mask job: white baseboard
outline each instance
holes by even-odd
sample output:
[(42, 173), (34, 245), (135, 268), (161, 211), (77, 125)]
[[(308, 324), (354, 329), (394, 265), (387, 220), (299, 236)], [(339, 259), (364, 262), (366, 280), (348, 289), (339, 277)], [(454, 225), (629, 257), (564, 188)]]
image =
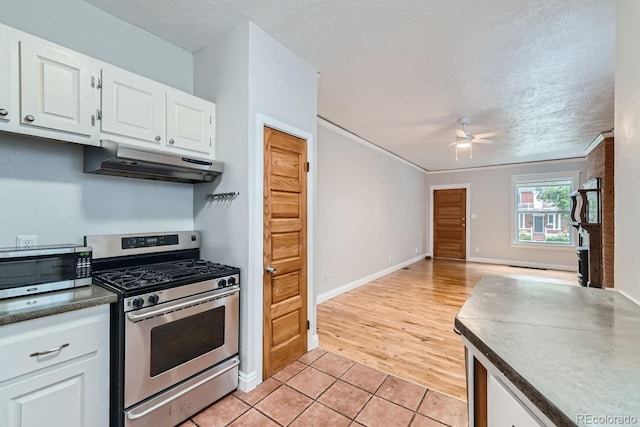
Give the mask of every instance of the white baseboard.
[(321, 294), (316, 297), (316, 304), (320, 304), (328, 300), (379, 278), (423, 259), (427, 256), (431, 256), (428, 254), (424, 254), (416, 257), (393, 266), (370, 275), (349, 283), (343, 285)]
[(319, 338), (316, 332), (311, 338), (311, 339), (308, 343), (308, 351), (312, 350), (315, 348), (319, 346)]
[(523, 261), (513, 260), (493, 259), (487, 258), (469, 257), (466, 261), (472, 262), (505, 265), (521, 267), (526, 267), (547, 269), (569, 271), (577, 271), (577, 261), (575, 265), (562, 265), (554, 264), (538, 263)]
[[(617, 290), (617, 292), (618, 292), (623, 295), (627, 298), (633, 302), (638, 305), (640, 305), (640, 303), (638, 300), (631, 296), (627, 293), (626, 292), (621, 290)], [(616, 291), (614, 288), (613, 290)]]
[(259, 377), (255, 371), (247, 373), (240, 371), (239, 374), (239, 383), (238, 388), (244, 392), (248, 392), (252, 390), (263, 381), (262, 380), (260, 375)]

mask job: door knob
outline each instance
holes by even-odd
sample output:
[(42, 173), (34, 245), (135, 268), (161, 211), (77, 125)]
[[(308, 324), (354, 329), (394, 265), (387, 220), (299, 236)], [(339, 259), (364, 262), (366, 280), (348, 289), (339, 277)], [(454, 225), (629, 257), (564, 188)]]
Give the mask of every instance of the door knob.
[(277, 270), (273, 267), (271, 266), (267, 266), (265, 270), (266, 270), (267, 273), (271, 274), (275, 274)]
[(159, 142), (161, 139), (161, 135), (160, 137), (159, 135), (155, 137), (155, 141)]
[(26, 115), (24, 118), (25, 121), (29, 122), (33, 122), (35, 119), (33, 115)]
[(175, 139), (170, 139), (169, 142), (169, 144), (173, 145), (175, 141), (173, 140)]
[(4, 116), (8, 115), (8, 110), (4, 109), (5, 108), (0, 108), (0, 116)]

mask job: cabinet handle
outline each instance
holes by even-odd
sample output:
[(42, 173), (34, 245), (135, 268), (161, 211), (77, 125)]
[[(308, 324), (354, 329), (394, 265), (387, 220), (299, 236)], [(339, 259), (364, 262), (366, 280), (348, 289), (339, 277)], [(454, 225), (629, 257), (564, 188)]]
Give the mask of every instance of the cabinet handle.
[(174, 140), (173, 138), (169, 140), (169, 144), (173, 145), (175, 141)]
[(60, 351), (64, 348), (69, 346), (69, 343), (64, 343), (66, 344), (63, 344), (58, 347), (50, 349), (45, 351), (39, 352), (35, 352), (30, 354), (30, 357), (36, 357), (41, 356)]
[(7, 110), (3, 108), (1, 109), (0, 110), (0, 116), (7, 116), (8, 114), (8, 110)]
[(159, 142), (161, 140), (161, 136), (156, 136), (155, 139), (155, 141)]
[(26, 115), (24, 118), (25, 121), (29, 122), (33, 122), (35, 119), (33, 115)]

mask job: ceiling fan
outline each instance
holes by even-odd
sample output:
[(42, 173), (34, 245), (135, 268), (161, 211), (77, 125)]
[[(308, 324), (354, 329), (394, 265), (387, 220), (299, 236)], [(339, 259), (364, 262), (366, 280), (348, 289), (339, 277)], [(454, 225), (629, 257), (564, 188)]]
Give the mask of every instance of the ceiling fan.
[(458, 159), (458, 149), (465, 149), (469, 148), (470, 154), (470, 158), (472, 158), (473, 143), (488, 144), (495, 142), (486, 138), (493, 136), (498, 135), (498, 132), (489, 132), (475, 135), (468, 130), (467, 127), (470, 123), (470, 119), (466, 117), (462, 117), (457, 121), (462, 125), (462, 129), (456, 129), (456, 140), (449, 144), (448, 146), (455, 146), (456, 152), (456, 162)]

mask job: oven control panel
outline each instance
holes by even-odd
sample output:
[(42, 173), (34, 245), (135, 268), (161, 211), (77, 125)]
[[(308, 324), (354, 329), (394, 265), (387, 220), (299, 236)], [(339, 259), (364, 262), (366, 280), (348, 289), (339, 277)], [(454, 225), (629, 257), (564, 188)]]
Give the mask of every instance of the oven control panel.
[(126, 312), (146, 308), (178, 299), (193, 296), (199, 293), (212, 291), (220, 289), (236, 287), (240, 284), (240, 279), (239, 274), (235, 274), (218, 278), (162, 290), (154, 291), (139, 295), (128, 297), (124, 299), (124, 311)]
[(173, 245), (177, 245), (179, 243), (178, 234), (172, 234), (170, 235), (144, 236), (140, 237), (127, 237), (121, 238), (121, 244), (122, 249), (132, 249), (152, 247)]

